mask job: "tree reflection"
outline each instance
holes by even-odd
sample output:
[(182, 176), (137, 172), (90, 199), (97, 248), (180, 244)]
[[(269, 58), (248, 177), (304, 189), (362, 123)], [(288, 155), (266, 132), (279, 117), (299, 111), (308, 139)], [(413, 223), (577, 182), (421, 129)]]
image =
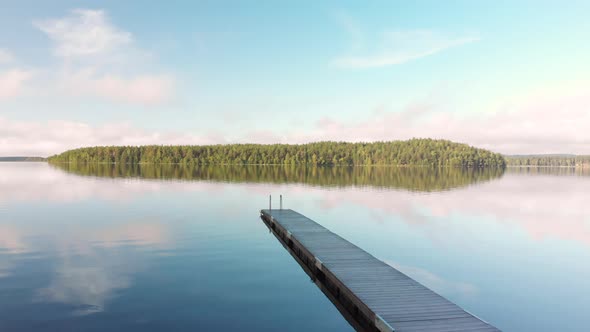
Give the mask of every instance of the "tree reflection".
[(138, 178), (151, 179), (240, 183), (298, 184), (326, 187), (352, 187), (396, 188), (414, 191), (442, 191), (500, 178), (504, 173), (504, 169), (498, 168), (472, 169), (448, 168), (412, 167), (311, 167), (285, 166), (191, 166), (172, 164), (159, 165), (147, 164), (121, 164), (87, 163), (85, 164), (53, 164), (52, 166), (78, 175), (99, 177), (122, 178)]

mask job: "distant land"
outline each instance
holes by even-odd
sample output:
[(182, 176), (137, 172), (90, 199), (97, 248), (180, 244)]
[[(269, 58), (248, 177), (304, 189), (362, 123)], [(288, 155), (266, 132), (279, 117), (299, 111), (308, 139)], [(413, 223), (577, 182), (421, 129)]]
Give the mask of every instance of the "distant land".
[(156, 164), (227, 165), (283, 165), (288, 164), (325, 166), (336, 165), (398, 165), (483, 167), (487, 166), (532, 167), (579, 167), (590, 168), (590, 155), (562, 154), (526, 154), (504, 155), (447, 140), (421, 139), (412, 140), (368, 143), (323, 142), (303, 144), (275, 144), (271, 145), (257, 144), (240, 144), (193, 146), (186, 145), (178, 146), (102, 146), (81, 148), (67, 151), (47, 158), (30, 156), (10, 156), (0, 157), (0, 162), (38, 162), (47, 161), (55, 163), (93, 163)]
[(40, 157), (20, 156), (9, 156), (5, 157), (0, 157), (0, 162), (37, 162), (46, 161), (46, 158)]
[(559, 154), (534, 154), (530, 155), (509, 155), (505, 156), (506, 161), (508, 166), (540, 166), (544, 167), (548, 166), (553, 167), (590, 167), (590, 155)]
[(92, 163), (135, 164), (139, 163), (201, 165), (302, 165), (325, 166), (393, 165), (402, 166), (441, 166), (464, 167), (505, 167), (506, 161), (501, 154), (463, 144), (445, 140), (423, 139), (411, 139), (404, 141), (374, 142), (370, 143), (322, 142), (303, 144), (274, 144), (270, 145), (256, 144), (242, 144), (191, 146), (112, 146), (92, 147), (70, 150), (48, 158), (50, 163)]

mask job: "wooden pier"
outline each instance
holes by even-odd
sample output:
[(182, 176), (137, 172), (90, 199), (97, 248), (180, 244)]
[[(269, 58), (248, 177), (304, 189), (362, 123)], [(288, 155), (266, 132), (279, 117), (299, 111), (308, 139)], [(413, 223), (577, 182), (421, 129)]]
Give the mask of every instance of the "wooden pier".
[(497, 328), (469, 313), (421, 284), (308, 218), (290, 209), (270, 209), (261, 211), (261, 218), (311, 277), (317, 279), (316, 283), (357, 330), (386, 332), (425, 331), (499, 331)]

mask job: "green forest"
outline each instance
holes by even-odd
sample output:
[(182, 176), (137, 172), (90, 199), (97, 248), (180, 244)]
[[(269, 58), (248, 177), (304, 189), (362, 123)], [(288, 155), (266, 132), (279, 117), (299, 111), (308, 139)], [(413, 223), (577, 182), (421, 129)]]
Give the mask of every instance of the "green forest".
[(515, 155), (511, 156), (506, 156), (507, 166), (541, 166), (564, 167), (590, 167), (590, 156), (586, 155)]
[(103, 163), (126, 164), (148, 163), (153, 164), (214, 165), (289, 165), (334, 166), (386, 165), (437, 166), (472, 167), (504, 167), (506, 163), (504, 157), (500, 154), (466, 145), (445, 140), (423, 139), (413, 139), (405, 141), (397, 141), (366, 143), (322, 142), (303, 144), (274, 144), (270, 145), (254, 144), (207, 145), (199, 146), (108, 146), (81, 148), (67, 151), (47, 159), (52, 163)]
[(309, 186), (332, 187), (353, 187), (396, 188), (415, 191), (443, 191), (500, 178), (504, 173), (505, 169), (496, 167), (492, 168), (424, 167), (390, 167), (386, 166), (366, 167), (314, 167), (282, 165), (278, 166), (227, 165), (223, 166), (214, 165), (196, 166), (177, 164), (118, 164), (96, 163), (57, 163), (52, 165), (56, 168), (71, 173), (84, 176), (119, 178), (135, 178), (161, 180), (202, 181), (240, 183), (304, 184)]

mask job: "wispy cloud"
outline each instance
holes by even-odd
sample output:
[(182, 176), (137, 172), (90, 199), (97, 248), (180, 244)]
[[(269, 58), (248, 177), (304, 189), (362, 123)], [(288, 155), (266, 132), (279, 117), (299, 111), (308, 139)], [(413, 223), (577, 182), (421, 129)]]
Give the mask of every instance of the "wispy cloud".
[(31, 70), (16, 69), (12, 69), (4, 72), (0, 72), (0, 100), (11, 98), (17, 96), (22, 93), (24, 88), (25, 82), (31, 78), (33, 74)]
[(94, 97), (101, 98), (117, 102), (122, 102), (145, 105), (155, 105), (160, 104), (170, 99), (174, 92), (174, 79), (171, 75), (165, 74), (141, 74), (129, 77), (114, 73), (104, 73), (98, 70), (94, 67), (84, 67), (75, 71), (63, 71), (58, 82), (61, 93), (72, 96), (83, 97)]
[[(358, 50), (358, 47), (354, 47), (355, 51), (350, 54), (340, 56), (333, 60), (333, 64), (338, 67), (347, 68), (355, 68), (359, 69), (398, 65), (420, 58), (432, 55), (453, 47), (481, 40), (478, 36), (473, 35), (457, 36), (447, 35), (436, 31), (426, 30), (396, 30), (383, 33), (380, 45), (375, 47), (371, 50), (367, 51)], [(355, 33), (354, 40), (360, 39), (359, 32), (354, 28)], [(360, 44), (357, 40), (356, 46)], [(348, 26), (347, 30), (351, 30)]]
[(358, 23), (347, 13), (343, 11), (338, 11), (335, 15), (336, 20), (347, 33), (349, 35), (351, 43), (351, 49), (355, 50), (359, 50), (362, 46), (363, 42), (363, 35), (362, 30)]
[(93, 126), (86, 123), (67, 121), (51, 121), (45, 122), (23, 121), (16, 121), (0, 118), (0, 155), (35, 155), (46, 156), (64, 151), (68, 149), (84, 146), (109, 145), (115, 145), (180, 144), (202, 144), (225, 143), (224, 137), (213, 132), (196, 135), (190, 133), (176, 132), (151, 131), (136, 127), (126, 123), (114, 123), (98, 126)]
[(0, 49), (0, 64), (10, 63), (14, 61), (14, 55), (10, 52), (9, 51), (4, 49)]
[(301, 130), (282, 134), (282, 142), (305, 142), (321, 140), (366, 141), (382, 141), (408, 139), (415, 137), (425, 137), (445, 139), (462, 142), (508, 154), (531, 153), (567, 153), (590, 154), (590, 113), (587, 108), (590, 103), (590, 88), (587, 82), (581, 82), (578, 87), (572, 87), (567, 91), (558, 91), (547, 89), (506, 101), (502, 108), (479, 114), (467, 114), (447, 111), (444, 103), (434, 97), (430, 97), (401, 109), (381, 109), (353, 122), (331, 117), (326, 117), (316, 123), (316, 130)]
[[(481, 114), (465, 114), (446, 111), (445, 103), (433, 96), (400, 109), (383, 108), (355, 121), (346, 121), (333, 117), (326, 117), (318, 121), (315, 126), (308, 129), (299, 128), (290, 131), (254, 130), (237, 134), (221, 131), (195, 134), (172, 130), (164, 132), (156, 130), (145, 130), (126, 123), (95, 126), (85, 123), (66, 121), (37, 122), (33, 121), (15, 121), (0, 117), (0, 155), (20, 154), (47, 155), (82, 146), (103, 145), (178, 144), (268, 143), (301, 143), (325, 140), (359, 142), (402, 140), (417, 137), (427, 137), (462, 142), (506, 154), (533, 153), (569, 153), (588, 154), (590, 139), (590, 114), (587, 110), (590, 100), (590, 89), (584, 87), (561, 93), (540, 92), (506, 103), (503, 109)], [(117, 88), (117, 78), (105, 78), (102, 82), (106, 88)], [(132, 97), (138, 102), (147, 97), (142, 94), (146, 87), (137, 87), (137, 94)], [(146, 78), (147, 83), (139, 82), (135, 84), (153, 84)], [(80, 85), (86, 84), (82, 77)]]
[(153, 72), (153, 69), (146, 69), (153, 64), (141, 64), (150, 58), (149, 54), (139, 49), (135, 44), (133, 34), (114, 25), (104, 10), (75, 9), (64, 17), (38, 20), (32, 24), (48, 36), (53, 42), (53, 53), (59, 59), (60, 69), (50, 69), (49, 79), (56, 88), (56, 93), (66, 96), (98, 98), (114, 102), (121, 102), (145, 105), (157, 105), (171, 100), (174, 93), (174, 78), (171, 74)]
[(58, 19), (35, 20), (34, 25), (49, 36), (55, 43), (55, 48), (54, 53), (59, 56), (65, 57), (86, 56), (110, 52), (123, 45), (129, 45), (132, 41), (132, 37), (131, 33), (121, 30), (112, 24), (106, 14), (103, 10), (97, 10), (77, 9), (72, 11), (68, 16)]

